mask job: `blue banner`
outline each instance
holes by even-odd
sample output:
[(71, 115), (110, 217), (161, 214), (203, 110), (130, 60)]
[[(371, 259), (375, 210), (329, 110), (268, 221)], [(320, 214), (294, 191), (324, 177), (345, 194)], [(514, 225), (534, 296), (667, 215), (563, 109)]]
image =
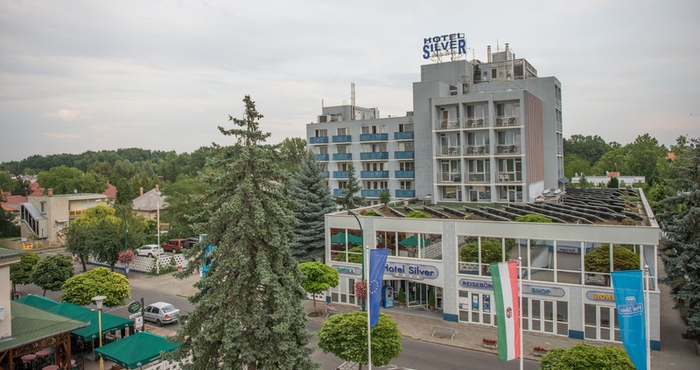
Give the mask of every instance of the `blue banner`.
[(636, 369), (643, 370), (647, 370), (647, 346), (646, 323), (646, 309), (644, 297), (642, 274), (642, 270), (631, 270), (629, 271), (619, 271), (611, 273), (621, 338), (624, 346), (628, 354)]
[(370, 323), (370, 328), (376, 325), (379, 319), (380, 307), (382, 292), (381, 288), (383, 284), (383, 276), (389, 249), (372, 249), (370, 252), (369, 280), (368, 285), (369, 305)]

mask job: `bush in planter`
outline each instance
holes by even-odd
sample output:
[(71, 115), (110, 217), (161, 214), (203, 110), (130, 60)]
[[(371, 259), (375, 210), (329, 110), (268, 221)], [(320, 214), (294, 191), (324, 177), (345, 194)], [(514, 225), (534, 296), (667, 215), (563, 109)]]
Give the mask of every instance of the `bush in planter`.
[(398, 299), (399, 305), (403, 305), (405, 301), (405, 296), (404, 292), (402, 288), (400, 288), (398, 292)]
[(429, 294), (428, 300), (428, 304), (431, 309), (434, 309), (436, 302), (435, 294), (434, 289), (430, 289)]

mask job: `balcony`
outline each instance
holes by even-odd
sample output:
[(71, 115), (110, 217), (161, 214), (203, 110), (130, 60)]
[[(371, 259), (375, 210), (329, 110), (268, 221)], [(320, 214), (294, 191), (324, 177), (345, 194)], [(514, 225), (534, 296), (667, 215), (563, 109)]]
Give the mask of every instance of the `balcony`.
[(466, 175), (468, 184), (469, 183), (490, 183), (490, 173), (480, 173), (474, 172), (476, 173), (467, 173)]
[(415, 176), (415, 171), (411, 170), (396, 170), (395, 173), (395, 178), (414, 178)]
[(437, 119), (435, 123), (435, 129), (438, 130), (451, 130), (458, 129), (460, 128), (459, 121), (456, 119), (449, 120), (441, 119)]
[(375, 189), (371, 190), (361, 190), (361, 196), (366, 197), (379, 197), (382, 192), (388, 190), (380, 189)]
[(333, 171), (333, 178), (348, 178), (348, 172), (346, 171)]
[(362, 178), (389, 178), (389, 171), (361, 171), (360, 176)]
[(394, 140), (410, 140), (414, 139), (414, 132), (412, 131), (408, 132), (394, 132)]
[(483, 145), (468, 145), (466, 151), (466, 156), (473, 156), (488, 155), (490, 152), (490, 146), (487, 144)]
[(518, 119), (515, 117), (497, 117), (495, 126), (497, 127), (514, 126), (518, 126)]
[(333, 196), (337, 196), (335, 197), (341, 196), (346, 196), (345, 189), (333, 189)]
[(325, 177), (325, 178), (329, 178), (329, 171), (321, 171), (321, 175)]
[(319, 144), (328, 143), (328, 136), (320, 136), (318, 137), (310, 137), (309, 140), (309, 144)]
[(360, 137), (360, 141), (387, 141), (388, 139), (388, 134), (386, 133), (377, 133), (373, 134), (361, 134)]
[(497, 154), (502, 155), (503, 155), (521, 154), (521, 147), (518, 145), (501, 144), (497, 144), (496, 148), (497, 152)]
[(460, 156), (461, 154), (461, 147), (459, 146), (439, 146), (437, 149), (436, 155), (439, 156)]
[(351, 160), (352, 158), (352, 153), (334, 153), (332, 156), (333, 160), (336, 161), (347, 160)]
[(335, 143), (341, 143), (350, 142), (353, 140), (352, 139), (351, 135), (335, 135), (333, 136), (332, 137), (332, 142)]
[(360, 159), (362, 160), (366, 160), (389, 159), (389, 152), (363, 152), (361, 153), (360, 154)]
[(479, 128), (488, 127), (488, 118), (484, 119), (485, 118), (467, 118), (464, 123), (464, 128)]
[(413, 159), (414, 157), (414, 151), (395, 151), (394, 154), (395, 159)]
[(438, 182), (445, 183), (461, 183), (462, 179), (461, 178), (461, 174), (459, 173), (447, 172), (438, 172)]
[(400, 198), (411, 198), (415, 197), (415, 190), (401, 190), (397, 189), (396, 191), (395, 189), (395, 197)]
[(496, 175), (497, 183), (518, 183), (522, 181), (522, 172), (497, 172)]
[(329, 159), (329, 154), (316, 154), (316, 160), (321, 161), (328, 161)]

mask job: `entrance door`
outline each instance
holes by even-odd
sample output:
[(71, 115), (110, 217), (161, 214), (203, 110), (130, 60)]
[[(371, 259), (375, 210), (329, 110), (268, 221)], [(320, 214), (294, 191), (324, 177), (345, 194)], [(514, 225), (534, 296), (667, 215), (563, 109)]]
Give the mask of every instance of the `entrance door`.
[(589, 339), (620, 342), (621, 338), (619, 332), (619, 326), (617, 320), (617, 313), (615, 307), (605, 306), (600, 306), (589, 304), (585, 304), (584, 333), (585, 339)]
[(496, 304), (492, 301), (493, 297), (491, 294), (487, 294), (480, 292), (470, 292), (459, 290), (459, 321), (468, 322), (495, 326), (495, 306), (492, 307), (492, 304)]
[(408, 297), (409, 298), (407, 306), (409, 307), (417, 307), (422, 308), (427, 310), (428, 306), (428, 285), (420, 283), (410, 282), (409, 280), (408, 284), (408, 288), (409, 292)]

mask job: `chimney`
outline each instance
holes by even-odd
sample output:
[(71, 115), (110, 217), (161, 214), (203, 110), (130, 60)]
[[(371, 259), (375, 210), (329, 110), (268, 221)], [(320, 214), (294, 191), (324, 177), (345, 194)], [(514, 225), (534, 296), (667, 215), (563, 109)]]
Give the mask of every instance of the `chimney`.
[(509, 48), (509, 43), (505, 43), (505, 52), (506, 60), (510, 59), (508, 58)]
[(140, 196), (144, 195), (143, 194), (143, 187), (140, 187)]
[(47, 193), (47, 194), (49, 197), (53, 196), (53, 188), (48, 188)]
[(155, 186), (156, 193), (158, 194), (160, 193), (159, 189), (159, 185), (157, 183)]
[(492, 62), (491, 47), (489, 44), (487, 47), (487, 62), (490, 63)]

